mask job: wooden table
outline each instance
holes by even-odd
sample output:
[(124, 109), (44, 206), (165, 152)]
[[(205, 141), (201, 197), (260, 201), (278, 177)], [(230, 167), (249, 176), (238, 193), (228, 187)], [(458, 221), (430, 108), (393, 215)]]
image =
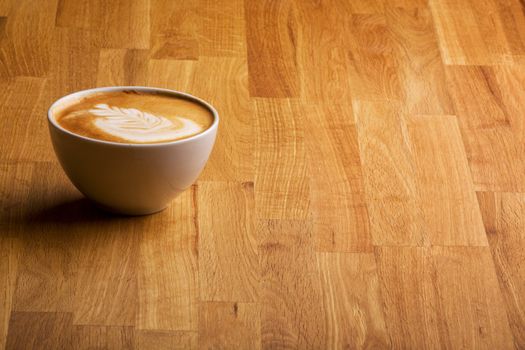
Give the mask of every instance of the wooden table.
[[(525, 349), (525, 21), (524, 4), (518, 0), (459, 1), (427, 0), (204, 0), (182, 1), (156, 0), (0, 0), (0, 348), (17, 349), (175, 349), (284, 349), (394, 348), (399, 349)], [(74, 90), (107, 85), (151, 85), (186, 91), (211, 101), (222, 115), (218, 140), (208, 165), (197, 182), (162, 213), (144, 217), (117, 217), (98, 211), (69, 183), (52, 152), (46, 124), (46, 110), (53, 100)]]

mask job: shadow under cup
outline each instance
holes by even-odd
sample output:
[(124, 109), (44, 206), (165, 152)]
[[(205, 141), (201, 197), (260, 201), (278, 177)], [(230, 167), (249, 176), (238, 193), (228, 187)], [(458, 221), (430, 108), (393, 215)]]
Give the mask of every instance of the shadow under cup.
[[(195, 182), (205, 165), (213, 148), (217, 132), (219, 120), (217, 111), (207, 102), (188, 94), (167, 89), (133, 86), (120, 86), (84, 90), (62, 97), (52, 104), (48, 112), (48, 124), (53, 147), (59, 161), (67, 176), (80, 192), (106, 210), (128, 215), (145, 215), (160, 211), (167, 207), (170, 201)], [(168, 142), (143, 144), (131, 143), (119, 143), (99, 140), (86, 137), (71, 132), (58, 125), (52, 113), (62, 106), (94, 93), (115, 92), (130, 90), (147, 93), (159, 93), (168, 94), (178, 98), (184, 98), (206, 107), (214, 117), (210, 127), (202, 132), (188, 138)]]

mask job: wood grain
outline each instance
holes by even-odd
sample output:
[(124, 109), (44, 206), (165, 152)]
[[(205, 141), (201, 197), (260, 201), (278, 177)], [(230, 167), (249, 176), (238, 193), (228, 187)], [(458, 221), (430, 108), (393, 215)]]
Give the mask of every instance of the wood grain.
[(260, 335), (259, 312), (257, 304), (253, 303), (210, 302), (200, 303), (199, 328), (199, 349), (215, 349), (219, 348), (224, 349), (232, 348), (243, 349), (260, 349)]
[(323, 294), (324, 306), (328, 314), (332, 315), (328, 320), (327, 348), (335, 349), (350, 348), (390, 348), (390, 340), (386, 330), (375, 259), (373, 254), (352, 254), (330, 253), (319, 253), (317, 257), (321, 278), (321, 283)]
[(514, 337), (514, 343), (517, 349), (525, 346), (525, 306), (525, 269), (522, 263), (525, 255), (521, 248), (525, 239), (524, 230), (525, 198), (524, 194), (479, 192), (478, 197), (484, 221), (488, 239), (500, 286), (506, 305), (509, 321)]
[(352, 60), (348, 48), (351, 44), (351, 37), (348, 33), (352, 31), (351, 18), (345, 11), (341, 11), (341, 5), (345, 9), (352, 4), (341, 1), (337, 1), (338, 6), (333, 6), (332, 1), (299, 1), (297, 5), (297, 11), (301, 19), (298, 26), (298, 33), (296, 41), (301, 93), (301, 99), (307, 101), (349, 104), (351, 97), (351, 83), (349, 79)]
[(222, 121), (220, 135), (210, 157), (209, 164), (202, 174), (202, 179), (217, 181), (254, 181), (254, 155), (255, 121), (253, 105), (249, 97), (248, 86), (248, 66), (245, 58), (220, 57), (222, 58), (201, 58), (195, 66), (194, 82), (190, 89), (198, 96), (209, 101), (216, 107)]
[(197, 1), (176, 2), (168, 0), (150, 0), (150, 44), (152, 57), (158, 59), (197, 59), (199, 55), (199, 43), (197, 37), (197, 29), (198, 23), (196, 15)]
[(1, 0), (0, 3), (0, 17), (8, 16), (9, 14), (10, 13), (12, 0)]
[(31, 179), (33, 175), (34, 167), (31, 163), (14, 164), (10, 163), (0, 163), (0, 207), (3, 209), (0, 212), (0, 348), (5, 348), (9, 322), (13, 306), (13, 301), (18, 273), (20, 255), (23, 247), (23, 242), (18, 237), (22, 230), (16, 224), (25, 213), (24, 203), (26, 203), (31, 193)]
[(145, 218), (143, 225), (139, 226), (140, 240), (138, 283), (139, 299), (139, 308), (136, 323), (139, 329), (162, 330), (196, 330), (198, 317), (198, 281), (197, 266), (198, 249), (197, 200), (197, 190), (194, 186), (191, 190), (184, 192), (159, 219)]
[(2, 231), (2, 235), (0, 238), (0, 298), (0, 347), (5, 349), (5, 342), (7, 335), (12, 308), (12, 302), (15, 289), (18, 266), (19, 253), (20, 249), (18, 240), (12, 236), (14, 232), (10, 232), (9, 228), (5, 226), (0, 226), (0, 230)]
[(178, 61), (156, 60), (150, 60), (148, 84), (157, 86), (186, 91), (209, 101), (214, 104), (222, 121), (220, 134), (211, 156), (209, 162), (202, 175), (202, 179), (208, 180), (231, 181), (253, 181), (254, 173), (253, 167), (254, 163), (253, 150), (254, 124), (253, 108), (249, 98), (247, 82), (248, 75), (246, 59), (227, 57), (216, 58), (202, 58), (198, 62), (190, 61)]
[[(0, 51), (0, 78), (22, 76), (43, 77), (48, 73), (49, 67), (49, 58), (52, 45), (53, 20), (56, 9), (56, 0), (50, 1), (44, 1), (37, 4), (30, 0), (12, 2), (6, 19), (3, 25), (2, 34), (0, 38), (0, 44), (2, 48)], [(38, 33), (39, 35), (34, 35), (31, 33)]]
[(307, 170), (302, 113), (296, 113), (297, 109), (290, 100), (256, 100), (257, 130), (257, 143), (255, 185), (257, 218), (269, 219), (303, 219), (309, 217), (309, 184), (307, 180)]
[(198, 0), (199, 25), (196, 34), (198, 39), (199, 51), (200, 56), (214, 57), (218, 56), (247, 57), (244, 5), (244, 1), (240, 0)]
[(391, 41), (394, 51), (399, 72), (400, 83), (405, 93), (405, 104), (408, 112), (414, 114), (454, 114), (454, 109), (446, 87), (445, 74), (434, 29), (432, 17), (428, 8), (424, 5), (413, 8), (395, 7), (387, 7), (386, 16), (387, 26), (391, 34)]
[[(446, 64), (471, 65), (490, 65), (513, 60), (513, 55), (523, 55), (524, 51), (523, 30), (523, 14), (518, 1), (501, 1), (493, 0), (478, 2), (470, 1), (460, 4), (455, 2), (443, 0), (433, 0), (429, 2), (434, 17), (444, 62)], [(470, 28), (465, 32), (464, 28)]]
[(69, 313), (54, 313), (40, 312), (36, 313), (26, 312), (14, 312), (11, 317), (9, 328), (10, 330), (7, 340), (7, 344), (6, 349), (69, 349), (72, 345), (72, 315)]
[(372, 247), (369, 226), (369, 219), (364, 190), (363, 179), (357, 139), (357, 134), (351, 107), (324, 107), (308, 106), (303, 108), (301, 114), (305, 116), (306, 121), (318, 127), (305, 129), (305, 142), (307, 146), (307, 157), (310, 177), (311, 209), (314, 226), (313, 228), (317, 249), (321, 251), (370, 251)]
[[(512, 337), (500, 290), (497, 286), (497, 280), (492, 259), (488, 248), (466, 247), (457, 247), (449, 248), (437, 247), (432, 250), (432, 255), (436, 272), (436, 282), (438, 295), (442, 305), (442, 317), (447, 325), (448, 331), (448, 339), (453, 347), (463, 346), (467, 347), (492, 349), (497, 347), (509, 349), (513, 348)], [(468, 281), (463, 277), (469, 275)]]
[(59, 0), (56, 16), (56, 24), (58, 27), (75, 28), (82, 28), (95, 31), (100, 37), (102, 47), (110, 48), (128, 48), (145, 49), (149, 48), (150, 32), (149, 16), (142, 15), (150, 10), (150, 2), (137, 0), (126, 1), (122, 0), (113, 1), (103, 0), (97, 0), (85, 2), (79, 2), (72, 0)]
[(414, 163), (407, 137), (406, 122), (403, 112), (398, 104), (384, 101), (357, 101), (353, 104), (358, 130), (358, 137), (368, 209), (369, 211), (372, 240), (375, 245), (424, 245), (428, 240), (420, 209), (418, 203), (418, 194), (416, 184)]
[(325, 348), (327, 343), (326, 310), (324, 306), (318, 267), (316, 263), (312, 235), (312, 226), (310, 222), (302, 220), (259, 220), (258, 229), (260, 239), (259, 248), (261, 267), (261, 335), (263, 348)]
[[(80, 197), (79, 193), (70, 185), (57, 164), (45, 163), (36, 163), (28, 190), (31, 194), (31, 201), (23, 201), (24, 214), (18, 221), (17, 227), (21, 228), (17, 235), (21, 240), (21, 249), (19, 261), (24, 263), (19, 265), (15, 294), (13, 301), (13, 310), (31, 312), (71, 312), (73, 308), (73, 302), (74, 275), (76, 268), (74, 257), (78, 244), (74, 236), (67, 231), (56, 229), (60, 224), (60, 204), (67, 203)], [(71, 219), (74, 219), (73, 212), (67, 212)]]
[(485, 246), (487, 243), (481, 217), (468, 167), (468, 162), (464, 151), (456, 116), (432, 116), (430, 117), (415, 117), (409, 122), (408, 129), (416, 167), (418, 193), (429, 240), (432, 245), (475, 246)]
[[(520, 349), (525, 347), (524, 223), (525, 205), (525, 8), (521, 0), (192, 0), (182, 1), (160, 0), (0, 0), (0, 349), (370, 349)], [(74, 91), (113, 84), (156, 86), (187, 92), (210, 102), (220, 114), (220, 125), (215, 147), (200, 178), (162, 213), (143, 217), (124, 217), (102, 212), (80, 194), (65, 176), (54, 154), (47, 129), (46, 111), (57, 98)]]
[(147, 74), (149, 53), (147, 50), (125, 49), (102, 49), (100, 53), (97, 72), (97, 85), (101, 86), (122, 85), (147, 85)]
[[(477, 190), (496, 191), (523, 191), (524, 187), (525, 162), (522, 156), (523, 146), (523, 133), (516, 133), (513, 129), (519, 130), (522, 121), (512, 120), (513, 110), (508, 107), (509, 100), (502, 97), (507, 92), (505, 87), (498, 81), (496, 71), (491, 67), (469, 66), (452, 66), (447, 68), (447, 75), (456, 107), (456, 111), (474, 183)], [(525, 77), (522, 72), (521, 78)]]
[(442, 345), (440, 331), (446, 327), (435, 310), (439, 307), (439, 300), (436, 295), (433, 279), (435, 278), (431, 254), (428, 248), (408, 247), (384, 247), (375, 249), (386, 323), (391, 340), (392, 348), (422, 348), (427, 349), (444, 347), (449, 344)]
[(387, 323), (394, 347), (407, 348), (437, 348), (446, 347), (455, 348), (459, 347), (474, 348), (513, 348), (510, 329), (489, 250), (485, 247), (439, 247), (431, 248), (384, 247), (376, 249)]
[(127, 350), (134, 349), (134, 331), (133, 327), (107, 326), (73, 326), (71, 333), (71, 341), (75, 348), (84, 350), (93, 349), (125, 349)]
[[(348, 3), (350, 7), (350, 12), (353, 14), (371, 14), (384, 13), (385, 9), (385, 5), (384, 0), (359, 0), (357, 1), (353, 1)], [(397, 0), (394, 0), (393, 3), (397, 3)], [(407, 0), (410, 1), (412, 0)]]
[(401, 86), (398, 64), (395, 59), (391, 33), (389, 31), (385, 14), (352, 14), (349, 30), (351, 34), (351, 39), (349, 43), (350, 59), (351, 64), (348, 77), (350, 84), (352, 99), (363, 100), (386, 100), (405, 101), (405, 93)]
[(253, 183), (250, 182), (239, 184), (212, 182), (199, 182), (197, 197), (198, 203), (199, 241), (200, 299), (204, 301), (238, 301), (251, 302), (256, 300), (258, 295), (257, 284), (259, 275), (253, 212), (254, 204), (254, 196)]
[(135, 342), (135, 349), (147, 349), (170, 350), (190, 350), (197, 349), (197, 332), (165, 331), (144, 331), (136, 331)]
[(294, 2), (290, 0), (279, 1), (263, 0), (261, 1), (245, 1), (246, 31), (248, 54), (248, 61), (250, 73), (249, 79), (250, 95), (257, 97), (297, 97), (299, 92), (299, 86), (297, 62), (297, 16)]
[(56, 28), (53, 34), (53, 42), (52, 51), (50, 59), (50, 74), (47, 80), (45, 97), (48, 98), (43, 102), (51, 104), (55, 99), (65, 94), (78, 90), (93, 87), (96, 83), (98, 64), (100, 54), (98, 48), (99, 44), (99, 38), (92, 32), (86, 29), (78, 28)]
[[(45, 153), (50, 145), (45, 138), (46, 127), (44, 115), (38, 115), (38, 99), (46, 83), (41, 78), (18, 77), (0, 81), (0, 87), (3, 92), (0, 98), (0, 113), (10, 117), (0, 119), (0, 137), (5, 140), (11, 140), (3, 144), (0, 156), (0, 161), (17, 160), (37, 160), (41, 155)], [(35, 133), (41, 135), (35, 140)]]
[(35, 170), (35, 165), (28, 162), (15, 163), (7, 162), (0, 162), (0, 202), (2, 210), (0, 213), (0, 224), (5, 231), (2, 231), (4, 238), (9, 238), (10, 229), (14, 231), (18, 229), (18, 224), (26, 214), (27, 215), (28, 208), (27, 204), (32, 195), (32, 183)]
[(77, 270), (75, 274), (75, 282), (73, 298), (74, 308), (74, 324), (93, 325), (108, 325), (129, 326), (134, 325), (137, 312), (137, 308), (131, 306), (138, 297), (136, 276), (138, 247), (138, 233), (141, 227), (128, 220), (108, 220), (104, 222), (93, 219), (94, 223), (85, 223), (81, 226), (72, 225), (71, 232), (79, 236), (79, 248), (76, 258)]

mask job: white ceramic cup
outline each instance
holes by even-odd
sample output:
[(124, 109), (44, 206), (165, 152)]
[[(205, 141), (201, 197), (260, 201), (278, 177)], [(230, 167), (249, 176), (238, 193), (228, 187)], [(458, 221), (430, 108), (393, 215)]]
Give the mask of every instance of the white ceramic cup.
[[(142, 215), (154, 213), (165, 209), (171, 200), (194, 183), (205, 165), (215, 142), (219, 120), (217, 111), (207, 102), (188, 94), (166, 89), (135, 86), (118, 86), (97, 88), (80, 91), (64, 96), (53, 103), (48, 110), (48, 122), (53, 148), (62, 167), (69, 178), (78, 190), (101, 207), (110, 211), (130, 215)], [(77, 100), (81, 97), (94, 93), (118, 91), (133, 90), (145, 92), (161, 92), (193, 101), (204, 106), (210, 110), (214, 119), (210, 127), (201, 133), (185, 139), (168, 142), (148, 144), (116, 143), (89, 138), (71, 132), (61, 127), (55, 120), (54, 112), (64, 104)]]

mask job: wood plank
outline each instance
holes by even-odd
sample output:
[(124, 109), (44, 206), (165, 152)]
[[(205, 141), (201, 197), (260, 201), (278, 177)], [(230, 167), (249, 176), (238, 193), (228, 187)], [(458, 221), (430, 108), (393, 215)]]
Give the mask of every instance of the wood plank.
[(58, 9), (56, 15), (56, 23), (57, 27), (90, 29), (97, 33), (101, 41), (101, 46), (107, 48), (124, 48), (149, 49), (150, 29), (149, 16), (143, 14), (149, 13), (150, 7), (150, 1), (134, 0), (97, 0), (86, 2), (80, 2), (72, 0), (59, 0)]
[[(464, 8), (458, 8), (459, 6), (450, 1), (436, 0), (430, 0), (429, 3), (433, 15), (436, 31), (439, 41), (443, 62), (446, 64), (490, 64), (494, 61), (483, 39), (479, 28), (477, 24), (475, 16), (467, 1)], [(470, 28), (466, 31), (462, 28)]]
[[(495, 0), (487, 0), (480, 2), (469, 0), (470, 4), (466, 5), (471, 9), (474, 16), (482, 38), (492, 58), (494, 63), (504, 63), (510, 54), (512, 54), (512, 50), (507, 39), (513, 39), (510, 35), (513, 28), (507, 28), (507, 23), (502, 20), (499, 3), (503, 3), (505, 1)], [(514, 39), (514, 43), (517, 43)]]
[(445, 245), (486, 246), (487, 242), (470, 172), (457, 121), (456, 116), (431, 116), (427, 117), (413, 117), (408, 124), (408, 129), (416, 167), (418, 191), (427, 233), (432, 245)]
[(508, 48), (511, 54), (510, 58), (505, 59), (505, 61), (509, 60), (518, 62), (522, 59), (525, 52), (525, 15), (523, 12), (523, 3), (519, 0), (511, 0), (507, 1), (503, 0), (496, 0), (495, 2), (498, 9), (499, 17), (503, 26), (504, 35), (507, 41)]
[(431, 14), (427, 5), (412, 8), (388, 6), (386, 13), (387, 25), (392, 38), (391, 42), (394, 49), (400, 82), (405, 92), (405, 105), (408, 113), (415, 114), (454, 114), (454, 109), (447, 90), (445, 74), (435, 33)]
[(299, 107), (288, 100), (266, 99), (258, 99), (255, 104), (257, 123), (255, 192), (256, 196), (256, 210), (258, 218), (273, 219), (303, 219), (309, 217), (309, 184), (307, 176), (307, 166), (302, 115), (299, 111)]
[(209, 58), (201, 57), (195, 67), (193, 83), (189, 91), (193, 91), (196, 95), (209, 101), (217, 110), (221, 119), (219, 135), (206, 168), (200, 179), (216, 181), (254, 181), (254, 157), (255, 121), (254, 110), (249, 98), (248, 85), (248, 71), (246, 59), (225, 57), (217, 58)]
[(0, 88), (2, 92), (0, 99), (0, 114), (3, 116), (10, 116), (0, 118), (0, 138), (10, 141), (3, 143), (0, 155), (0, 161), (14, 161), (35, 160), (42, 159), (41, 156), (46, 153), (49, 146), (46, 116), (45, 113), (40, 114), (38, 110), (38, 100), (44, 86), (44, 80), (40, 78), (35, 78), (19, 77), (0, 81)]
[(70, 234), (70, 230), (60, 230), (59, 227), (67, 227), (64, 218), (72, 220), (78, 219), (85, 207), (73, 205), (81, 196), (68, 181), (58, 164), (48, 163), (35, 163), (33, 171), (34, 177), (23, 181), (29, 181), (29, 197), (22, 203), (23, 209), (23, 215), (17, 223), (18, 231), (18, 237), (21, 241), (21, 250), (15, 294), (13, 300), (13, 311), (42, 312), (71, 312), (74, 276), (76, 268), (74, 256), (79, 246), (75, 236)]
[(492, 349), (496, 348), (513, 349), (513, 340), (498, 283), (489, 249), (485, 247), (480, 248), (460, 247), (455, 248), (436, 247), (431, 251), (436, 271), (436, 282), (440, 301), (443, 306), (443, 316), (449, 331), (449, 340), (453, 348), (463, 346), (467, 348), (481, 348)]
[[(10, 3), (12, 4), (3, 30), (3, 34), (0, 38), (0, 46), (3, 48), (0, 51), (0, 78), (22, 76), (43, 77), (48, 73), (49, 65), (49, 55), (52, 45), (53, 22), (57, 4), (57, 0), (45, 1), (36, 3), (30, 0), (23, 0)], [(33, 33), (38, 33), (38, 35), (33, 35)]]
[(245, 1), (246, 35), (248, 54), (249, 78), (249, 85), (250, 95), (254, 97), (299, 97), (299, 83), (297, 61), (297, 11), (293, 1), (289, 0), (280, 1), (262, 0), (260, 1)]
[(523, 247), (525, 243), (525, 195), (517, 193), (504, 193), (478, 192), (478, 199), (483, 217), (488, 239), (500, 286), (505, 303), (511, 329), (513, 333), (515, 348), (525, 348), (525, 266), (521, 263), (525, 258)]
[(256, 249), (257, 244), (254, 227), (254, 198), (253, 183), (243, 183), (199, 182), (198, 189), (199, 259), (200, 301), (229, 301), (252, 302), (258, 299), (258, 280), (259, 274), (258, 257)]
[(4, 349), (6, 347), (6, 343), (9, 321), (12, 309), (13, 295), (15, 291), (17, 271), (18, 271), (18, 262), (20, 251), (20, 242), (13, 237), (12, 236), (14, 229), (6, 225), (0, 225), (0, 230), (2, 233), (0, 236), (0, 348)]
[(132, 85), (138, 85), (140, 86), (147, 85), (147, 77), (149, 52), (146, 50), (124, 49), (102, 49), (100, 53), (97, 72), (97, 86)]
[(154, 60), (150, 62), (148, 84), (155, 86), (165, 87), (188, 92), (207, 100), (214, 105), (220, 116), (220, 126), (219, 135), (208, 163), (200, 178), (204, 180), (223, 181), (253, 181), (254, 165), (254, 131), (255, 125), (252, 105), (250, 102), (247, 87), (247, 67), (245, 59), (226, 57), (202, 58), (197, 62), (191, 61), (170, 61)]
[(333, 107), (308, 106), (302, 108), (302, 112), (308, 124), (317, 126), (305, 129), (305, 142), (307, 146), (307, 155), (310, 178), (311, 206), (314, 232), (317, 250), (324, 251), (372, 251), (371, 239), (369, 230), (368, 213), (365, 196), (357, 138), (357, 133), (351, 107), (331, 106)]
[(75, 325), (72, 329), (72, 343), (75, 349), (83, 350), (94, 349), (127, 349), (129, 350), (134, 349), (134, 329), (131, 327), (123, 327), (113, 326), (109, 327), (103, 326), (79, 326)]
[(388, 27), (385, 15), (381, 14), (353, 14), (347, 35), (350, 35), (348, 47), (351, 61), (348, 78), (350, 82), (352, 99), (361, 100), (386, 100), (405, 101), (405, 93), (400, 82), (399, 68), (395, 58), (391, 34)]
[(23, 247), (23, 243), (20, 237), (22, 229), (19, 225), (28, 209), (26, 204), (31, 196), (31, 180), (33, 176), (34, 166), (30, 163), (0, 163), (0, 275), (0, 348), (5, 349), (9, 322), (13, 305), (13, 300), (15, 291), (19, 265), (19, 260)]
[[(396, 8), (398, 9), (411, 10), (415, 12), (428, 7), (428, 0), (389, 0), (388, 2), (384, 1), (383, 8), (384, 9), (383, 13), (387, 13), (390, 10)], [(377, 2), (381, 2), (381, 0), (374, 0)]]
[(400, 107), (396, 104), (388, 102), (354, 101), (354, 112), (357, 122), (358, 138), (365, 189), (369, 213), (372, 242), (376, 245), (405, 245), (420, 246), (429, 242), (426, 234), (418, 201), (414, 164), (406, 133), (406, 125), (405, 118)]
[(375, 259), (373, 254), (319, 253), (317, 259), (321, 276), (321, 284), (323, 292), (324, 306), (328, 314), (327, 335), (327, 348), (335, 349), (348, 348), (390, 348), (390, 341), (386, 329), (380, 292)]
[(108, 216), (102, 213), (94, 213), (90, 220), (79, 225), (72, 225), (71, 231), (78, 236), (78, 251), (75, 257), (77, 266), (73, 297), (74, 323), (82, 325), (119, 326), (134, 326), (137, 313), (137, 300), (138, 296), (137, 283), (137, 261), (139, 234), (141, 228), (140, 221)]
[(71, 334), (72, 330), (72, 316), (70, 313), (20, 312), (16, 312), (12, 314), (10, 322), (6, 349), (69, 349), (73, 346)]
[[(51, 99), (55, 99), (65, 94), (79, 90), (93, 87), (96, 83), (99, 55), (99, 39), (90, 31), (85, 29), (69, 28), (57, 28), (54, 30), (52, 52), (50, 58), (50, 73), (47, 79), (49, 83), (46, 85)], [(77, 68), (82, 66), (82, 70)]]
[(138, 283), (139, 291), (139, 310), (137, 322), (137, 327), (141, 329), (162, 330), (196, 330), (198, 317), (198, 276), (197, 272), (198, 240), (196, 187), (192, 188), (180, 194), (165, 212), (146, 218), (141, 230)]
[(502, 126), (505, 126), (508, 121), (509, 127), (513, 134), (513, 140), (519, 143), (525, 141), (525, 120), (522, 116), (522, 110), (524, 105), (523, 100), (525, 97), (525, 91), (518, 88), (525, 83), (525, 67), (520, 64), (509, 64), (492, 67), (486, 70), (485, 78), (488, 86), (490, 85), (489, 89), (493, 92), (493, 100), (497, 103), (504, 115)]
[(0, 0), (0, 17), (7, 17), (11, 11), (12, 5), (13, 0)]
[[(55, 28), (53, 39), (52, 51), (50, 57), (50, 72), (47, 78), (41, 95), (35, 108), (34, 114), (41, 118), (46, 115), (48, 108), (56, 99), (70, 93), (96, 86), (97, 73), (99, 56), (98, 39), (95, 34), (86, 29), (70, 28)], [(45, 149), (48, 151), (42, 158), (46, 160), (53, 160), (55, 159), (50, 142), (48, 137), (43, 138), (48, 142)]]
[(150, 0), (150, 42), (152, 58), (159, 59), (173, 59), (196, 60), (199, 56), (199, 43), (197, 33), (200, 19), (197, 15), (197, 10), (198, 2), (194, 0), (181, 2), (168, 0)]
[[(41, 348), (189, 349), (206, 348), (291, 348), (508, 349), (525, 347), (524, 271), (525, 193), (525, 21), (524, 0), (319, 0), (312, 1), (172, 0), (49, 0), (44, 2), (0, 0), (0, 159), (0, 349)], [(45, 119), (49, 104), (66, 93), (103, 85), (151, 85), (186, 91), (213, 103), (221, 117), (217, 143), (198, 182), (160, 213), (145, 217), (126, 218), (100, 212), (70, 184), (53, 154)]]
[(261, 296), (260, 300), (261, 308), (261, 335), (263, 348), (327, 348), (327, 320), (328, 315), (324, 306), (318, 267), (315, 260), (312, 232), (312, 224), (305, 220), (259, 220), (258, 225), (260, 240), (259, 249), (261, 269)]
[[(447, 77), (449, 81), (450, 89), (456, 107), (458, 119), (472, 175), (476, 190), (495, 191), (525, 191), (525, 161), (522, 156), (524, 135), (518, 130), (523, 130), (523, 120), (518, 116), (514, 116), (516, 105), (522, 105), (518, 101), (520, 93), (501, 85), (503, 77), (509, 75), (503, 70), (496, 71), (490, 67), (464, 66), (449, 66), (447, 70)], [(501, 97), (508, 93), (517, 94), (510, 98)], [(525, 71), (520, 77), (525, 78)], [(519, 73), (518, 69), (512, 72)]]
[(303, 101), (312, 102), (321, 102), (350, 104), (351, 90), (350, 72), (352, 57), (348, 49), (351, 44), (351, 38), (349, 34), (352, 29), (350, 11), (354, 2), (336, 1), (301, 1), (297, 2), (298, 19), (297, 52), (297, 61), (299, 72), (301, 92), (300, 96)]
[(244, 11), (244, 1), (240, 0), (199, 0), (198, 5), (198, 18), (199, 23), (196, 36), (198, 38), (199, 52), (199, 56), (222, 56), (247, 57), (245, 22)]
[(137, 329), (135, 339), (136, 349), (153, 350), (190, 350), (197, 349), (197, 332), (166, 331), (156, 331), (144, 330), (138, 331)]
[(427, 349), (434, 348), (451, 347), (451, 344), (447, 343), (448, 329), (440, 317), (438, 309), (441, 305), (434, 286), (435, 272), (429, 248), (409, 247), (377, 247), (376, 256), (387, 329), (394, 348), (423, 348)]
[(28, 203), (33, 194), (32, 191), (32, 182), (35, 168), (34, 164), (26, 162), (15, 163), (9, 162), (0, 162), (0, 226), (6, 230), (6, 238), (11, 233), (18, 229), (20, 223), (27, 214), (30, 209)]
[[(347, 4), (349, 4), (351, 13), (356, 14), (373, 14), (384, 13), (385, 9), (385, 0), (358, 0), (356, 1), (352, 1)], [(391, 0), (387, 2), (390, 4), (398, 0), (393, 1)], [(407, 1), (413, 1), (409, 0)]]
[(16, 285), (20, 255), (23, 248), (23, 243), (19, 238), (21, 229), (19, 225), (21, 218), (27, 213), (26, 204), (31, 195), (31, 182), (34, 168), (32, 164), (28, 163), (0, 163), (0, 274), (0, 348), (5, 348), (9, 321), (13, 305), (13, 301)]
[(512, 55), (523, 55), (525, 51), (523, 29), (516, 30), (518, 26), (523, 24), (524, 18), (520, 6), (517, 1), (501, 1), (497, 0), (473, 1), (467, 1), (460, 4), (456, 2), (443, 0), (431, 0), (429, 3), (432, 10), (443, 58), (445, 64), (470, 65), (490, 65), (513, 61)]
[(154, 86), (187, 92), (195, 95), (196, 93), (192, 85), (194, 81), (199, 79), (195, 77), (197, 68), (196, 65), (199, 62), (191, 60), (185, 60), (151, 59), (148, 63), (147, 83), (152, 86)]
[(260, 316), (257, 304), (253, 303), (221, 302), (206, 302), (200, 304), (199, 323), (199, 339), (198, 343), (200, 349), (261, 349), (260, 324)]
[(489, 349), (496, 348), (513, 348), (513, 341), (489, 250), (485, 247), (440, 247), (428, 248), (406, 247), (381, 247), (376, 250), (382, 294), (384, 301), (386, 322), (394, 348), (456, 348), (460, 347)]

